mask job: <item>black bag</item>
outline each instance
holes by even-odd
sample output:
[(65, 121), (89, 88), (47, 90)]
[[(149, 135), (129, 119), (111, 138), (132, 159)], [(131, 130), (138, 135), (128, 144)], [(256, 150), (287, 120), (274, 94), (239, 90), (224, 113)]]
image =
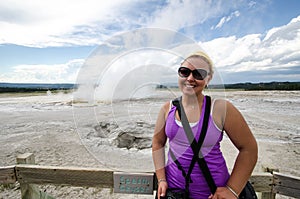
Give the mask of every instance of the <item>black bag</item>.
[[(189, 199), (188, 195), (184, 190), (168, 189), (167, 188), (166, 196), (162, 197), (159, 198), (161, 199)], [(158, 199), (157, 192), (155, 198), (156, 199)]]
[(249, 181), (248, 181), (246, 185), (242, 191), (239, 196), (240, 199), (257, 199), (257, 196), (253, 187)]
[[(240, 192), (239, 199), (257, 199), (257, 196), (253, 187), (249, 181), (248, 181), (241, 193)], [(166, 195), (166, 196), (160, 198), (163, 199), (189, 199), (188, 193), (187, 195), (185, 192), (186, 191), (177, 191), (170, 189), (168, 189)], [(155, 199), (158, 199), (157, 192), (156, 195)]]

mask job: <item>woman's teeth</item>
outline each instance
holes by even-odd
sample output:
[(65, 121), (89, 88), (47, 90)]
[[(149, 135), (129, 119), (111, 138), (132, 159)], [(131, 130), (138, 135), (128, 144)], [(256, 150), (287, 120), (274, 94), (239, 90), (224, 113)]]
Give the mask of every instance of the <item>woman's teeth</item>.
[(190, 88), (194, 88), (196, 86), (192, 85), (186, 84), (186, 87)]

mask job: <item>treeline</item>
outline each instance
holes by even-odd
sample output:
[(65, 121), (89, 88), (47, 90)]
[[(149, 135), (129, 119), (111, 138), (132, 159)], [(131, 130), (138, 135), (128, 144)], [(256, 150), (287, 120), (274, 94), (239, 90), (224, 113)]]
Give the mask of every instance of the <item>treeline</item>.
[(19, 92), (42, 92), (50, 90), (51, 91), (55, 91), (62, 90), (66, 91), (68, 90), (75, 89), (76, 87), (76, 85), (72, 84), (25, 84), (19, 83), (21, 84), (9, 83), (0, 83), (0, 93)]
[(269, 82), (267, 83), (245, 83), (229, 84), (225, 84), (225, 89), (235, 89), (254, 90), (300, 90), (300, 82)]
[(0, 93), (5, 93), (18, 92), (22, 93), (29, 92), (38, 92), (49, 91), (62, 90), (66, 91), (71, 89), (68, 88), (60, 88), (62, 89), (54, 88), (48, 88), (50, 89), (42, 88), (11, 88), (3, 87), (5, 88), (0, 87)]
[[(209, 85), (210, 90), (211, 89), (231, 89), (254, 90), (300, 90), (300, 82), (270, 82), (266, 83), (238, 83), (234, 84), (216, 85)], [(79, 86), (75, 84), (20, 84), (4, 83), (0, 83), (0, 93), (11, 92), (42, 92), (50, 90), (51, 91), (62, 90), (66, 91), (70, 90), (75, 89)], [(168, 85), (158, 85), (157, 87), (158, 89), (171, 88), (175, 88), (179, 86), (176, 84), (170, 84)]]
[[(258, 83), (251, 83), (247, 82), (249, 83), (238, 83), (234, 84), (216, 85), (209, 85), (209, 89), (230, 89), (249, 90), (300, 90), (300, 82), (278, 82)], [(155, 88), (161, 89), (168, 88), (178, 88), (178, 85), (176, 84), (170, 84), (166, 85), (159, 85)]]

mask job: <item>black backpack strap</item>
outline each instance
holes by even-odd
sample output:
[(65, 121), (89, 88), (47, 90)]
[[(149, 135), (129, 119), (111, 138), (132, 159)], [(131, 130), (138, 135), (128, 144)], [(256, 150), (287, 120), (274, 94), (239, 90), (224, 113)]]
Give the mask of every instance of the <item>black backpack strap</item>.
[(186, 180), (187, 176), (187, 175), (185, 171), (176, 157), (171, 149), (169, 149), (169, 152), (172, 159), (177, 166), (180, 171), (182, 172), (182, 175)]
[(203, 156), (202, 158), (197, 158), (198, 164), (206, 180), (212, 194), (213, 192), (213, 195), (216, 191), (217, 187), (212, 176), (205, 160)]
[(194, 158), (196, 158), (199, 166), (207, 182), (210, 189), (211, 193), (215, 193), (217, 186), (216, 186), (209, 169), (202, 153), (200, 149), (201, 149), (202, 144), (206, 135), (208, 126), (209, 118), (211, 107), (211, 100), (210, 96), (206, 96), (206, 106), (205, 110), (203, 124), (201, 131), (201, 132), (197, 147), (192, 145), (192, 146), (194, 153)]
[[(195, 164), (195, 162), (198, 162), (198, 164), (209, 186), (212, 193), (216, 192), (216, 186), (204, 158), (200, 150), (206, 135), (209, 119), (211, 104), (211, 100), (210, 96), (205, 96), (206, 98), (206, 104), (203, 122), (201, 131), (198, 143), (196, 139), (195, 139), (191, 129), (186, 115), (183, 107), (181, 97), (176, 99), (172, 102), (174, 106), (176, 106), (177, 109), (184, 129), (194, 154), (187, 174), (184, 175), (184, 176), (186, 180), (186, 191), (188, 191), (189, 186), (189, 182), (191, 182), (190, 176)], [(178, 168), (183, 170), (178, 160), (177, 159), (177, 163), (175, 162)]]
[[(189, 173), (187, 174), (178, 160), (171, 149), (172, 148), (169, 148), (169, 152), (171, 157), (173, 161), (177, 166), (178, 168), (182, 173), (182, 175), (185, 179), (185, 191), (188, 196), (189, 187), (189, 183), (193, 182), (192, 181), (190, 177), (191, 172), (187, 172)], [(177, 98), (173, 100), (172, 99), (172, 103), (176, 108), (179, 114), (179, 117), (181, 117), (181, 112), (180, 105), (181, 97)]]

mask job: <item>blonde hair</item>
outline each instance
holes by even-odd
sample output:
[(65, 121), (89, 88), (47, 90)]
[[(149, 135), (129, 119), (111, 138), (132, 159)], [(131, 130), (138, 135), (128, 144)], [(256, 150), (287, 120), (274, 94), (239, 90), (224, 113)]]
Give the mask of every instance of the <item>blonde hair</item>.
[(185, 59), (182, 63), (186, 61), (187, 59), (192, 58), (200, 58), (206, 62), (209, 66), (210, 74), (212, 76), (214, 72), (213, 66), (213, 62), (212, 61), (208, 55), (202, 51), (197, 51), (191, 54), (186, 58)]

